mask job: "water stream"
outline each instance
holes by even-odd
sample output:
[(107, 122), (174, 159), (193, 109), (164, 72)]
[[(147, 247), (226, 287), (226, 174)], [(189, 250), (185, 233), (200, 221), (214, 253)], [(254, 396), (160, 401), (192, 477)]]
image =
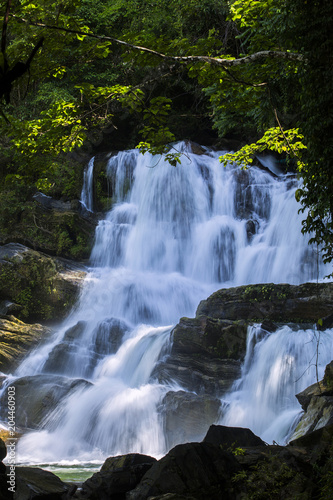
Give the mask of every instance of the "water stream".
[(81, 194), (81, 198), (80, 200), (83, 207), (88, 211), (93, 212), (93, 183), (94, 161), (94, 156), (89, 162), (87, 166), (84, 171), (83, 180), (83, 184)]
[[(97, 228), (89, 273), (78, 304), (48, 343), (29, 355), (13, 377), (31, 377), (39, 392), (50, 385), (50, 379), (63, 390), (64, 378), (75, 381), (44, 417), (39, 429), (24, 435), (18, 446), (19, 461), (30, 463), (62, 463), (102, 461), (106, 456), (135, 451), (161, 457), (167, 450), (158, 405), (170, 387), (160, 383), (151, 376), (156, 362), (169, 351), (171, 327), (183, 316), (193, 317), (198, 303), (219, 288), (252, 283), (268, 282), (296, 284), (323, 277), (329, 271), (318, 264), (315, 250), (307, 244), (307, 238), (301, 235), (301, 216), (294, 195), (299, 182), (291, 175), (275, 177), (269, 172), (255, 167), (245, 171), (233, 165), (223, 168), (217, 159), (222, 153), (208, 150), (202, 155), (194, 155), (189, 147), (182, 143), (175, 146), (184, 151), (180, 165), (175, 167), (148, 154), (141, 155), (136, 151), (122, 152), (110, 158), (107, 168), (115, 204)], [(284, 331), (272, 334), (254, 344), (255, 331), (249, 332), (249, 348), (241, 379), (226, 403), (230, 412), (224, 421), (250, 427), (266, 439), (279, 440), (280, 425), (276, 419), (275, 429), (269, 429), (272, 420), (268, 414), (265, 422), (258, 423), (258, 415), (263, 413), (263, 405), (271, 406), (277, 419), (281, 416), (284, 428), (291, 423), (300, 407), (291, 409), (284, 403), (295, 395), (295, 382), (311, 357), (311, 344), (306, 352), (298, 345), (309, 341), (295, 341), (296, 336)], [(84, 191), (87, 195), (82, 201), (88, 210), (93, 209), (91, 182), (86, 174)], [(296, 387), (296, 392), (314, 381), (312, 372), (305, 380), (302, 376)], [(270, 377), (271, 385), (255, 385), (252, 378), (260, 378), (262, 384)], [(275, 396), (272, 388), (275, 384), (283, 385)], [(325, 355), (319, 359), (322, 366), (330, 359)], [(326, 351), (333, 354), (329, 338)], [(258, 359), (255, 370), (249, 360)], [(268, 377), (268, 365), (274, 369)]]

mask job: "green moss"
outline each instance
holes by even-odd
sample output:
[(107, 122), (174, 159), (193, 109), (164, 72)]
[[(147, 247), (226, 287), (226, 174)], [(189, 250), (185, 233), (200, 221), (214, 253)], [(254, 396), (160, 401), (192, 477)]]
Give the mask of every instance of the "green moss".
[(64, 296), (63, 292), (60, 297), (57, 288), (57, 281), (58, 271), (55, 260), (31, 251), (28, 253), (23, 252), (19, 257), (9, 258), (0, 265), (0, 298), (8, 299), (22, 307), (16, 314), (18, 318), (26, 320), (49, 320), (55, 317), (59, 318), (72, 304), (73, 296)]
[(251, 302), (258, 302), (268, 300), (284, 300), (288, 298), (288, 293), (287, 289), (282, 288), (272, 284), (263, 285), (250, 285), (245, 287), (242, 298)]

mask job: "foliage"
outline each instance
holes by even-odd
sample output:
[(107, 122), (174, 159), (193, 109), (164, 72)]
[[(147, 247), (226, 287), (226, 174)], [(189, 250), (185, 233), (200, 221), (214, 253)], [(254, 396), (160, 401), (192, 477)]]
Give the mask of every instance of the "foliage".
[[(155, 154), (166, 153), (170, 163), (176, 167), (180, 155), (165, 145), (181, 138), (196, 138), (197, 130), (214, 127), (217, 136), (240, 139), (248, 143), (232, 156), (226, 155), (222, 161), (232, 160), (244, 165), (251, 164), (255, 155), (269, 150), (296, 163), (304, 186), (296, 193), (305, 214), (303, 231), (312, 234), (311, 241), (322, 247), (325, 262), (333, 260), (333, 214), (332, 143), (329, 139), (333, 119), (330, 113), (333, 77), (331, 24), (333, 20), (333, 7), (331, 1), (275, 0), (189, 0), (185, 4), (179, 0), (153, 0), (147, 3), (142, 0), (64, 0), (58, 4), (52, 0), (23, 0), (19, 2), (0, 2), (2, 13), (10, 5), (9, 16), (2, 19), (1, 75), (3, 103), (0, 127), (4, 152), (7, 157), (1, 172), (6, 187), (25, 184), (57, 195), (80, 196), (73, 172), (62, 164), (63, 154), (79, 147), (89, 147), (90, 138), (106, 129), (116, 129), (121, 120), (127, 120), (127, 147), (138, 143), (142, 151), (148, 150)], [(281, 54), (298, 53), (304, 57), (296, 61), (286, 57), (269, 57), (237, 66), (216, 65), (216, 58), (232, 62), (263, 50)], [(9, 76), (23, 65), (25, 69), (9, 81)], [(211, 56), (209, 61), (199, 56)], [(186, 60), (189, 55), (198, 58)]]
[(264, 459), (259, 461), (256, 465), (251, 467), (249, 471), (242, 470), (233, 477), (233, 482), (242, 488), (245, 488), (246, 498), (253, 500), (272, 500), (284, 498), (296, 499), (309, 498), (305, 495), (304, 497), (305, 480), (304, 476), (296, 471), (284, 462), (279, 456), (271, 455)]
[(305, 166), (301, 159), (302, 150), (306, 149), (304, 142), (304, 136), (300, 134), (299, 129), (291, 129), (284, 131), (278, 127), (274, 127), (269, 129), (264, 133), (263, 137), (253, 144), (246, 145), (240, 149), (235, 153), (228, 153), (220, 157), (221, 163), (225, 166), (231, 161), (236, 163), (244, 168), (246, 168), (253, 163), (254, 158), (259, 154), (267, 150), (273, 151), (281, 155), (289, 155), (290, 159), (295, 159), (299, 170)]

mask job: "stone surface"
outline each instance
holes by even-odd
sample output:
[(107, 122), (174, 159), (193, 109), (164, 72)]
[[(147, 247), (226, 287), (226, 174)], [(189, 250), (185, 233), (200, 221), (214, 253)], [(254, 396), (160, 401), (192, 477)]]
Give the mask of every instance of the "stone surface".
[(155, 458), (149, 456), (138, 454), (130, 454), (120, 456), (107, 458), (100, 471), (96, 473), (90, 478), (83, 483), (82, 488), (75, 493), (74, 498), (94, 500), (125, 499), (125, 494), (129, 491), (136, 487), (144, 475), (152, 466), (156, 462)]
[(333, 311), (333, 283), (307, 283), (298, 286), (285, 284), (268, 284), (250, 285), (220, 290), (214, 293), (206, 300), (201, 301), (197, 309), (196, 318), (207, 317), (221, 319), (254, 321), (271, 320), (285, 323), (290, 322), (300, 323), (305, 322), (316, 323), (321, 318), (328, 316)]
[(333, 365), (333, 361), (326, 366), (323, 380), (310, 386), (296, 396), (301, 405), (304, 412), (290, 440), (294, 440), (324, 427), (333, 425), (333, 388), (331, 384), (331, 376)]
[(25, 202), (16, 221), (9, 220), (7, 225), (1, 227), (0, 244), (16, 243), (25, 245), (33, 249), (49, 254), (82, 261), (89, 258), (94, 238), (95, 228), (99, 219), (98, 215), (81, 211), (80, 200), (62, 200), (54, 199), (41, 193), (36, 193), (33, 201)]
[[(107, 355), (115, 353), (120, 346), (124, 335), (128, 330), (128, 324), (125, 322), (116, 318), (110, 318), (101, 322), (92, 334), (90, 342), (87, 346), (85, 365), (80, 367), (80, 375), (86, 377), (90, 377), (99, 361)], [(80, 320), (77, 324), (67, 330), (62, 341), (55, 346), (51, 351), (43, 367), (43, 372), (48, 373), (70, 373), (75, 376), (76, 357), (78, 356), (78, 351), (82, 351), (82, 337), (85, 331), (86, 322)]]
[(164, 457), (153, 465), (143, 478), (137, 487), (127, 494), (127, 500), (146, 500), (151, 497), (158, 496), (169, 493), (193, 497), (198, 500), (222, 500), (235, 500), (234, 487), (231, 479), (241, 468), (233, 455), (209, 443), (190, 443), (176, 446)]
[(193, 391), (199, 394), (220, 395), (230, 389), (233, 382), (239, 376), (241, 362), (245, 354), (246, 347), (247, 325), (244, 321), (238, 321), (220, 320), (208, 317), (193, 318), (182, 318), (173, 331), (173, 345), (169, 356), (157, 365), (154, 374), (162, 381), (174, 380), (189, 391)]
[(85, 269), (71, 261), (63, 259), (57, 259), (31, 249), (21, 244), (11, 243), (0, 247), (0, 299), (3, 305), (9, 302), (15, 303), (17, 311), (16, 315), (21, 319), (32, 321), (50, 320), (54, 319), (59, 320), (67, 314), (78, 298), (79, 291), (86, 274)]
[(224, 449), (228, 449), (259, 446), (265, 446), (265, 442), (263, 441), (250, 430), (246, 428), (230, 427), (219, 425), (211, 425), (203, 441), (214, 444), (218, 446), (222, 446)]
[(169, 449), (180, 443), (195, 441), (201, 441), (210, 425), (218, 420), (221, 401), (218, 399), (208, 395), (198, 395), (181, 391), (169, 391), (163, 399), (161, 412), (164, 422), (164, 432), (167, 448)]
[(50, 472), (36, 467), (16, 467), (15, 471), (16, 479), (16, 487), (15, 500), (63, 500), (64, 496), (69, 490), (69, 486), (62, 482), (57, 476)]
[[(15, 386), (16, 408), (16, 427), (21, 430), (28, 429), (35, 429), (39, 428), (41, 423), (51, 410), (56, 408), (63, 399), (70, 393), (83, 387), (87, 387), (90, 383), (84, 380), (76, 379), (73, 380), (63, 376), (45, 375), (37, 375), (18, 378), (10, 385)], [(1, 416), (5, 421), (6, 417), (5, 413), (6, 404), (6, 400), (0, 400), (1, 404)], [(6, 394), (2, 396), (6, 399)]]

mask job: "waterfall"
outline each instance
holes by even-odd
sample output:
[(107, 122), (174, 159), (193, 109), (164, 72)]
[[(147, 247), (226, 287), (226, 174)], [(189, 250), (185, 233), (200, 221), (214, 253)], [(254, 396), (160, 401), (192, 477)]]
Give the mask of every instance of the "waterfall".
[(93, 212), (93, 182), (94, 160), (94, 156), (89, 162), (87, 166), (84, 171), (83, 178), (83, 185), (81, 193), (81, 197), (80, 201), (83, 207), (88, 211)]
[(265, 332), (258, 324), (249, 329), (247, 343), (247, 350), (240, 379), (235, 382), (232, 391), (223, 398), (225, 409), (220, 423), (224, 425), (248, 427), (268, 443), (275, 441), (282, 445), (286, 443), (301, 413), (300, 408), (295, 395), (316, 382), (316, 358), (318, 346), (318, 379), (322, 380), (324, 373), (324, 367), (333, 359), (333, 329), (321, 332), (311, 329), (296, 331), (287, 326), (283, 326), (273, 333)]
[[(167, 451), (158, 407), (170, 387), (157, 381), (153, 375), (154, 365), (168, 354), (171, 344), (170, 332), (181, 316), (193, 317), (198, 303), (219, 288), (251, 283), (268, 282), (297, 284), (322, 277), (329, 272), (321, 264), (318, 268), (315, 252), (301, 232), (301, 219), (295, 197), (298, 182), (294, 175), (275, 176), (256, 167), (245, 171), (234, 165), (222, 167), (218, 158), (223, 153), (207, 150), (201, 155), (193, 154), (190, 147), (182, 143), (175, 146), (184, 152), (179, 166), (173, 167), (163, 159), (141, 154), (134, 150), (120, 153), (110, 158), (107, 168), (113, 193), (113, 207), (97, 227), (90, 269), (78, 304), (49, 342), (30, 354), (17, 370), (14, 377), (31, 380), (31, 391), (44, 391), (54, 403), (40, 421), (40, 429), (26, 434), (19, 440), (18, 459), (30, 463), (58, 462), (64, 460), (91, 461), (122, 453), (137, 452), (160, 456)], [(88, 209), (92, 209), (91, 186), (88, 173), (93, 167), (92, 159), (84, 182), (82, 202)], [(256, 351), (262, 343), (267, 343), (279, 335), (271, 334), (255, 348), (253, 356), (262, 359), (267, 355)], [(290, 353), (281, 354), (281, 360), (301, 359), (302, 355), (290, 348)], [(243, 371), (245, 376), (252, 374), (250, 361), (246, 360)], [(259, 376), (259, 364), (252, 377), (267, 377), (264, 366)], [(247, 393), (246, 383), (242, 377), (237, 390)], [(300, 375), (291, 369), (290, 378), (293, 382)], [(261, 388), (261, 392), (269, 392), (272, 388)], [(32, 398), (27, 394), (27, 405)]]

